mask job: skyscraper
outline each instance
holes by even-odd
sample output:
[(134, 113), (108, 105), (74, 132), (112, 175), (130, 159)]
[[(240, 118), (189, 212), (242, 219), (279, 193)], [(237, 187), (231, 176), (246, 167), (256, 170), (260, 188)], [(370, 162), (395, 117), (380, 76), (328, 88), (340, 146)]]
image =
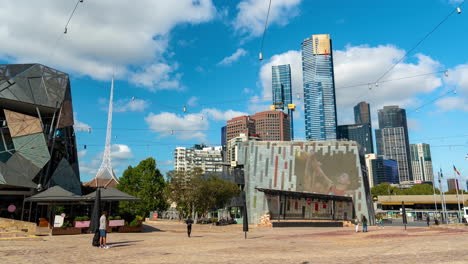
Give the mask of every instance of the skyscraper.
[(371, 123), (370, 106), (368, 103), (365, 102), (361, 102), (354, 106), (354, 113), (355, 123), (358, 124), (369, 124)]
[(310, 38), (306, 39), (302, 42), (302, 55), (303, 77), (304, 98), (305, 108), (305, 120), (306, 138), (309, 140), (331, 140), (336, 139), (336, 128), (337, 122), (334, 75), (333, 64), (332, 42), (329, 34), (324, 34), (320, 35), (314, 35)]
[(387, 159), (397, 160), (399, 173), (400, 183), (405, 182), (413, 181), (413, 179), (411, 163), (409, 147), (409, 141), (406, 116), (406, 111), (396, 106), (384, 106), (383, 109), (378, 109), (379, 128), (375, 131), (376, 133), (377, 149), (379, 156), (383, 156)]
[(394, 160), (390, 160), (384, 159), (381, 157), (379, 157), (376, 159), (371, 160), (372, 165), (372, 169), (373, 181), (374, 186), (383, 183), (398, 184), (399, 182), (398, 171), (398, 165), (396, 161)]
[(255, 129), (256, 133), (262, 141), (291, 141), (290, 132), (290, 123), (289, 116), (283, 112), (277, 111), (262, 111), (249, 117), (255, 121)]
[(414, 181), (420, 182), (424, 182), (429, 181), (433, 182), (433, 169), (430, 149), (430, 145), (423, 143), (416, 144), (410, 144), (411, 162)]
[(450, 190), (452, 190), (456, 189), (457, 184), (456, 181), (456, 180), (458, 180), (453, 178), (451, 179), (447, 179), (448, 192)]
[(337, 126), (337, 139), (344, 139), (356, 141), (363, 150), (365, 154), (373, 153), (373, 146), (372, 135), (371, 131), (370, 124), (355, 124), (353, 125), (341, 125)]
[(295, 109), (295, 105), (293, 104), (292, 97), (291, 70), (289, 64), (285, 65), (272, 66), (272, 85), (273, 101), (272, 110), (281, 110), (285, 113), (289, 115), (290, 125), (289, 124), (291, 139), (295, 138), (294, 137), (293, 128), (293, 112)]

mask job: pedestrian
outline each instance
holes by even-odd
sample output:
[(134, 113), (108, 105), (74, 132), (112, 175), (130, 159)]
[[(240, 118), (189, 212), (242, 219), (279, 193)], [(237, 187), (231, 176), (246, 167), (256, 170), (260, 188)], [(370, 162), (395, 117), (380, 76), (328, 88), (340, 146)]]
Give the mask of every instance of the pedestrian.
[(191, 235), (191, 233), (193, 221), (191, 218), (191, 216), (188, 216), (187, 220), (185, 221), (187, 225), (187, 232), (189, 238)]
[(367, 228), (367, 219), (363, 214), (362, 216), (362, 220), (361, 220), (363, 227), (363, 232), (367, 232), (368, 231)]
[(430, 225), (430, 217), (431, 216), (427, 215), (426, 221), (427, 223), (428, 228)]
[(357, 216), (356, 216), (354, 220), (355, 224), (355, 228), (356, 232), (359, 232), (359, 220)]
[(384, 229), (383, 222), (383, 218), (380, 218), (378, 222), (379, 224), (379, 229)]
[(101, 216), (100, 219), (99, 229), (100, 237), (100, 248), (104, 248), (108, 250), (109, 246), (107, 246), (106, 235), (106, 231), (107, 225), (106, 220), (107, 212), (105, 211), (103, 211)]
[(437, 218), (434, 218), (435, 225), (439, 225), (439, 222)]

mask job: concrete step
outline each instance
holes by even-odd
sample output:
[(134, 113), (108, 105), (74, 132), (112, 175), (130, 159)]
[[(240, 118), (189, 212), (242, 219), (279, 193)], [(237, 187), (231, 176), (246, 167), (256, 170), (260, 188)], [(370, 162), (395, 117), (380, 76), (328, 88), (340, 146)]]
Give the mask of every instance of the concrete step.
[(0, 238), (4, 238), (19, 237), (27, 237), (28, 235), (26, 233), (22, 232), (0, 232)]

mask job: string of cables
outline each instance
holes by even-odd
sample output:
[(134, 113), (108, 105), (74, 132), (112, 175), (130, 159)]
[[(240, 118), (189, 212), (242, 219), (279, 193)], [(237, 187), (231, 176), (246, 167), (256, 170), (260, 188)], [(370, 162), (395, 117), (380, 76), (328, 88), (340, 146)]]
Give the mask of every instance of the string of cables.
[(264, 42), (267, 30), (268, 20), (270, 12), (271, 6), (271, 0), (269, 0), (269, 2), (267, 14), (265, 22), (265, 24), (262, 38), (261, 43), (259, 55), (259, 60), (263, 60), (263, 52)]
[[(386, 76), (398, 65), (404, 60), (414, 51), (427, 39), (454, 14), (461, 14), (461, 8), (464, 4), (466, 0), (463, 0), (455, 9), (451, 9), (451, 11), (438, 23), (429, 31), (418, 41), (399, 59), (394, 63), (376, 79), (373, 83), (369, 83), (369, 90), (372, 90), (373, 87), (377, 88), (379, 85), (379, 83), (383, 83), (387, 81), (381, 81)], [(363, 98), (366, 94), (369, 95), (369, 91), (365, 91), (356, 98), (358, 99)], [(446, 74), (447, 77), (447, 71)]]

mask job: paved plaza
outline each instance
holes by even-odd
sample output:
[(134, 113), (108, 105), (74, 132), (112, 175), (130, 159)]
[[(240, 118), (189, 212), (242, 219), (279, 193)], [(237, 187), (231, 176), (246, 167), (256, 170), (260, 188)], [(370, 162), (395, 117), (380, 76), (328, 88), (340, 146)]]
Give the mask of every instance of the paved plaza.
[(109, 233), (108, 238), (111, 249), (100, 249), (91, 246), (92, 234), (83, 235), (43, 237), (35, 239), (0, 240), (0, 263), (114, 263), (251, 263), (279, 263), (283, 264), (292, 263), (302, 264), (331, 263), (468, 263), (468, 227), (435, 228), (419, 227), (409, 227), (406, 232), (403, 227), (387, 227), (383, 230), (371, 226), (368, 233), (355, 233), (353, 227), (337, 228), (251, 228), (246, 241), (240, 225), (218, 227), (209, 225), (194, 225), (191, 239), (186, 236), (185, 225), (177, 222), (159, 222), (155, 224), (146, 225), (144, 233)]

